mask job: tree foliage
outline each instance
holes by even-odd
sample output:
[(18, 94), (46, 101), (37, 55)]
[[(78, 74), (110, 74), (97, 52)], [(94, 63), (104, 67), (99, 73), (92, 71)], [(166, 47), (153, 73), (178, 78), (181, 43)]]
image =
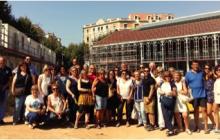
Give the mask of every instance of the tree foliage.
[(72, 43), (68, 45), (68, 47), (63, 46), (61, 43), (60, 39), (53, 33), (46, 34), (42, 28), (39, 25), (33, 24), (31, 20), (27, 17), (19, 17), (17, 20), (11, 12), (11, 5), (6, 1), (0, 1), (0, 20), (13, 26), (19, 30), (24, 33), (29, 37), (36, 41), (41, 43), (50, 49), (54, 51), (55, 51), (57, 60), (56, 60), (58, 65), (62, 65), (64, 61), (64, 65), (69, 66), (71, 65), (71, 61), (74, 56), (78, 59), (78, 64), (83, 65), (84, 63), (84, 54), (88, 54), (88, 46), (83, 43), (76, 44)]

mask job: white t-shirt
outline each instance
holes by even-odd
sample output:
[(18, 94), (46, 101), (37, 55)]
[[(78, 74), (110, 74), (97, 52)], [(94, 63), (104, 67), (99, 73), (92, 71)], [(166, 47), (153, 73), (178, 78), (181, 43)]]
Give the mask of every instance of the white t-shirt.
[(25, 104), (26, 107), (25, 114), (26, 117), (29, 112), (27, 108), (27, 106), (29, 106), (34, 109), (39, 109), (43, 106), (44, 102), (42, 96), (39, 95), (38, 98), (34, 98), (33, 95), (29, 95), (26, 97)]
[(121, 91), (119, 91), (121, 96), (122, 96), (123, 99), (127, 99), (128, 98), (130, 93), (128, 92), (130, 92), (130, 88), (133, 86), (132, 81), (131, 79), (125, 80), (124, 81), (121, 77), (117, 82), (118, 87), (119, 85), (119, 90)]
[(215, 81), (214, 86), (214, 101), (216, 104), (220, 104), (220, 79), (219, 78)]
[(48, 87), (51, 82), (51, 77), (49, 76), (44, 75), (46, 74), (42, 74), (39, 76), (39, 80), (40, 78), (42, 82), (41, 81), (41, 86), (42, 92), (45, 94), (43, 95), (48, 95), (49, 94), (48, 91)]
[(171, 92), (172, 92), (171, 86), (169, 82), (164, 82), (161, 86), (160, 88), (162, 92), (164, 92), (166, 95), (170, 93)]

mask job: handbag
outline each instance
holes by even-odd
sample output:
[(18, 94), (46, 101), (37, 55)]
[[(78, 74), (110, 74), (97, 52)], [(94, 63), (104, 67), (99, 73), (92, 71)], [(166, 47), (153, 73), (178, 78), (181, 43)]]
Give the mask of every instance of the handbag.
[(28, 77), (28, 74), (25, 78), (25, 86), (23, 87), (15, 87), (14, 92), (13, 94), (12, 92), (12, 95), (17, 97), (18, 96), (24, 95), (26, 90), (27, 81)]
[(18, 87), (17, 89), (16, 87), (13, 93), (13, 96), (20, 96), (24, 94), (25, 94), (25, 87)]

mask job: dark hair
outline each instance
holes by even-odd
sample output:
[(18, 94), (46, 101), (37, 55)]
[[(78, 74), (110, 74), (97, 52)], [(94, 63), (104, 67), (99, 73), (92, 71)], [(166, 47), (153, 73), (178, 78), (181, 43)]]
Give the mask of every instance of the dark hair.
[(220, 68), (220, 64), (218, 64), (215, 68), (214, 71), (216, 75), (216, 71)]
[(162, 75), (163, 79), (166, 79), (164, 78), (168, 76), (172, 78), (172, 74), (168, 71), (164, 71)]
[(192, 60), (191, 64), (196, 63), (200, 64), (199, 63), (199, 61), (195, 60)]
[(19, 67), (23, 66), (26, 66), (26, 71), (28, 75), (31, 75), (30, 70), (28, 64), (23, 61), (20, 63), (19, 62), (17, 73), (21, 73), (21, 68)]
[(127, 75), (127, 71), (126, 70), (122, 70), (121, 72), (121, 76), (124, 71)]

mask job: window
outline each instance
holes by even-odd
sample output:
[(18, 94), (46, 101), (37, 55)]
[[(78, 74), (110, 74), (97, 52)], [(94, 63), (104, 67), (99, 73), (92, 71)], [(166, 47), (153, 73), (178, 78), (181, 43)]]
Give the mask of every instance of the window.
[(156, 21), (158, 18), (158, 16), (156, 16)]
[(95, 28), (93, 28), (93, 32), (95, 32)]
[(124, 29), (127, 29), (127, 24), (124, 24)]
[(24, 48), (24, 36), (22, 36), (22, 48)]
[(135, 16), (135, 20), (139, 19), (139, 17), (137, 16)]
[(89, 42), (89, 37), (87, 37), (87, 42)]
[(89, 33), (89, 29), (87, 29), (87, 33)]
[(98, 27), (98, 31), (100, 31), (100, 27)]
[(168, 16), (168, 19), (172, 19), (172, 17), (170, 16)]
[(139, 25), (140, 24), (135, 24), (135, 28), (137, 28)]
[(103, 30), (103, 27), (101, 27), (101, 30)]
[(148, 16), (148, 20), (152, 19), (151, 18), (151, 16)]
[(108, 26), (106, 24), (106, 29), (108, 29)]

